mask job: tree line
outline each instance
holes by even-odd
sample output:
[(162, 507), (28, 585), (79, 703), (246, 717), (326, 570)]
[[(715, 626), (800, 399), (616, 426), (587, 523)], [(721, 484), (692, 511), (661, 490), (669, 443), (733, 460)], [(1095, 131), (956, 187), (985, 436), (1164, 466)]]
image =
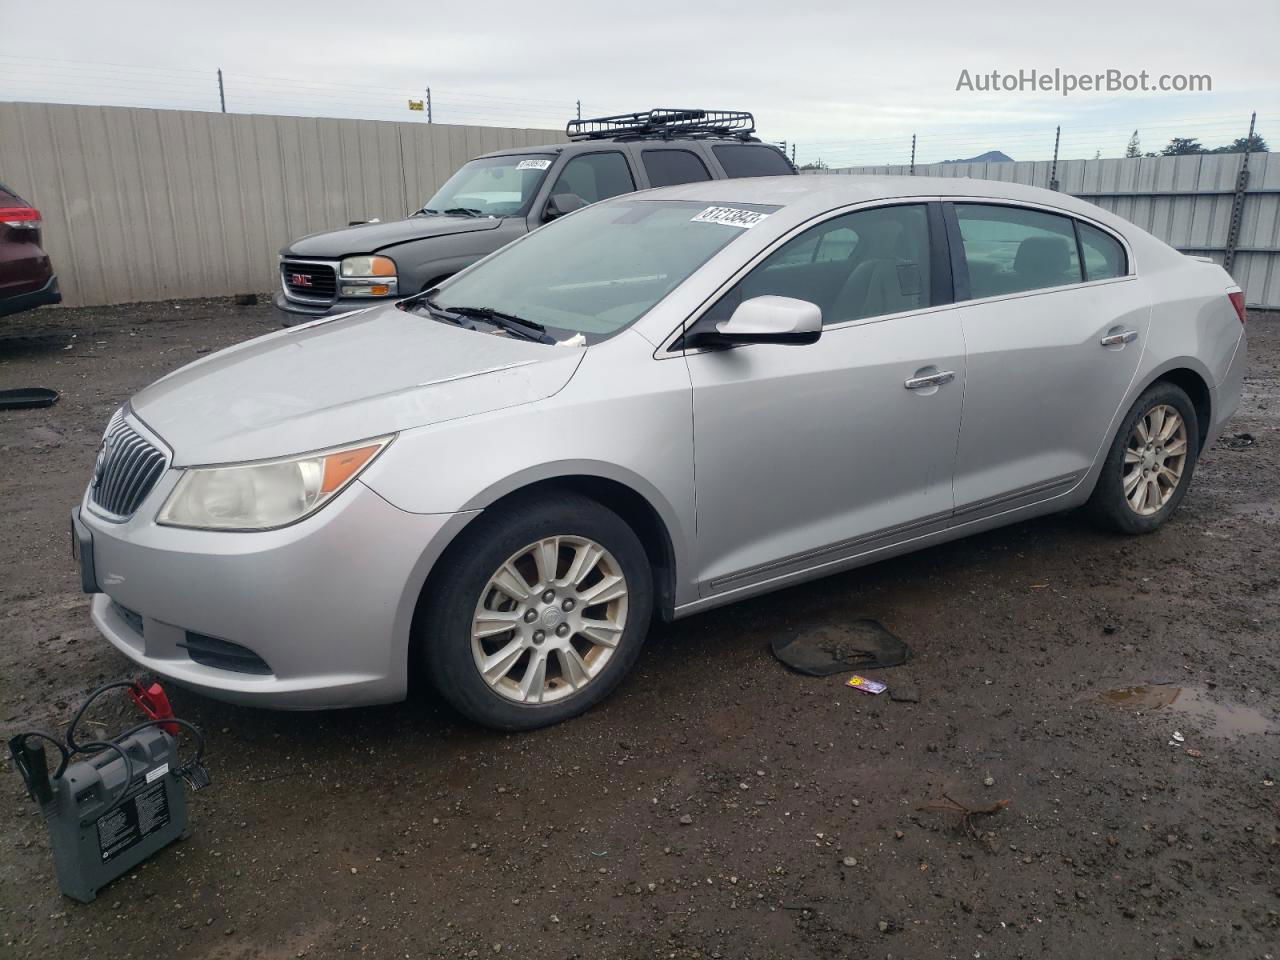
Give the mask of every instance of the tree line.
[(1142, 151), (1138, 130), (1134, 130), (1123, 155), (1128, 158), (1141, 157), (1174, 156), (1204, 154), (1229, 154), (1249, 152), (1267, 152), (1269, 148), (1265, 140), (1260, 134), (1254, 133), (1247, 137), (1239, 137), (1229, 144), (1212, 148), (1205, 147), (1197, 137), (1175, 137), (1158, 153)]

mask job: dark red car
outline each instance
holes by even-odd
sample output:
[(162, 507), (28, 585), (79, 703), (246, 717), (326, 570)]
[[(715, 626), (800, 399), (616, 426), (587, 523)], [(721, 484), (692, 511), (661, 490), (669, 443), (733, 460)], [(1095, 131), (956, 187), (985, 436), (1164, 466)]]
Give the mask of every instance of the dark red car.
[(39, 212), (0, 183), (0, 317), (46, 304), (56, 304), (62, 299), (50, 259), (40, 245), (42, 223)]

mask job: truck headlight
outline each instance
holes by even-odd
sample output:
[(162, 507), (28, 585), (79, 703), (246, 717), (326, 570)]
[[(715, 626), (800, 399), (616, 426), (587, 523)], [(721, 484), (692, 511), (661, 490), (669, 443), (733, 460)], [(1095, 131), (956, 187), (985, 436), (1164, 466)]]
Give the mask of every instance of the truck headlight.
[(341, 282), (340, 295), (344, 297), (380, 297), (396, 295), (398, 284), (396, 263), (388, 257), (372, 255), (364, 255), (345, 258), (340, 263), (340, 274)]
[(270, 529), (289, 525), (315, 512), (353, 481), (393, 439), (393, 434), (341, 447), (294, 457), (230, 465), (186, 469), (159, 513), (157, 524), (200, 529), (245, 531)]

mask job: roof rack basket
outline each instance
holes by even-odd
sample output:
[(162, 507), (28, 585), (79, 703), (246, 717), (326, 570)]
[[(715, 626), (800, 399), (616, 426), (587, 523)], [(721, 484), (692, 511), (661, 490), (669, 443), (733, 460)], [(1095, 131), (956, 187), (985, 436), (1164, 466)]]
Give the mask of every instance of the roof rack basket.
[(721, 110), (656, 108), (648, 111), (596, 118), (573, 120), (566, 125), (566, 134), (570, 140), (613, 139), (668, 139), (674, 137), (733, 137), (748, 140), (755, 129), (754, 117), (750, 112)]

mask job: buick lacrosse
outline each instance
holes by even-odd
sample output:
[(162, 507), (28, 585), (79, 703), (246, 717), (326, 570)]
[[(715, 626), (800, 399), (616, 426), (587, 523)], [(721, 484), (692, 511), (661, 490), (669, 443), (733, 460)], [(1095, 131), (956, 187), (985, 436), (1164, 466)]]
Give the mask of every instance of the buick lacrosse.
[(1032, 516), (1079, 507), (1116, 532), (1150, 533), (1169, 520), (1188, 491), (1197, 459), (1238, 406), (1245, 356), (1243, 294), (1219, 265), (1181, 254), (1124, 220), (1059, 192), (976, 180), (834, 176), (699, 182), (601, 201), (537, 230), (445, 282), (401, 301), (263, 336), (194, 362), (138, 393), (110, 419), (88, 490), (73, 516), (73, 543), (97, 628), (137, 665), (217, 698), (280, 708), (337, 707), (402, 699), (416, 670), (468, 718), (501, 729), (533, 728), (575, 715), (609, 694), (635, 661), (653, 618), (671, 619)]

